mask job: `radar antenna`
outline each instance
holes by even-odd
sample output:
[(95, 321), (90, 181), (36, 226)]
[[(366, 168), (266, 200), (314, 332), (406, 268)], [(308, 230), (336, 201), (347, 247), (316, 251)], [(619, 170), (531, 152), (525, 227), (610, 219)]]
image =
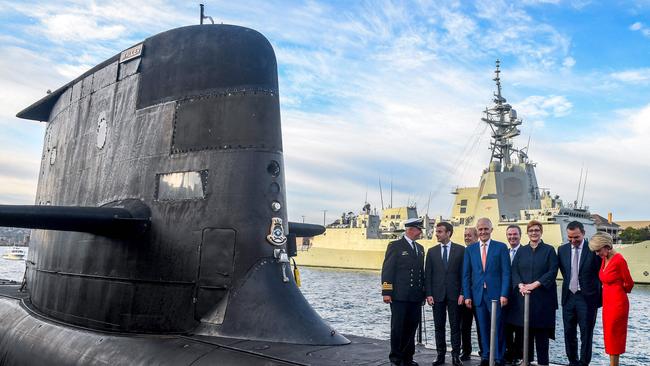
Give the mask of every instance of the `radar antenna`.
[(519, 150), (513, 148), (512, 139), (520, 134), (520, 130), (516, 127), (522, 124), (522, 120), (517, 118), (517, 113), (506, 101), (501, 92), (500, 73), (500, 62), (497, 58), (494, 80), (496, 84), (497, 90), (494, 94), (494, 105), (490, 108), (486, 108), (484, 112), (486, 116), (481, 119), (488, 124), (492, 131), (491, 151), (492, 151), (490, 162), (499, 162), (504, 166), (511, 165), (511, 155)]

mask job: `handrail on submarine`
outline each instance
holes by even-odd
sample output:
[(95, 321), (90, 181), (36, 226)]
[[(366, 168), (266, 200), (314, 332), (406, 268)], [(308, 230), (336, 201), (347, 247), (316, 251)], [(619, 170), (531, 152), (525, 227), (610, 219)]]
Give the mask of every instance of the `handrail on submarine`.
[(136, 207), (105, 207), (56, 206), (46, 205), (0, 205), (0, 226), (51, 230), (85, 232), (110, 237), (120, 237), (144, 234), (151, 228), (151, 221), (148, 208)]

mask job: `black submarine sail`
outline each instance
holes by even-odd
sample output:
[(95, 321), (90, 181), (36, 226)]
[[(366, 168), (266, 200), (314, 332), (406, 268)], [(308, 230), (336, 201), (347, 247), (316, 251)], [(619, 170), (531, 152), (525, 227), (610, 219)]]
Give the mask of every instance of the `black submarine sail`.
[(0, 365), (129, 364), (242, 364), (250, 365), (299, 364), (231, 346), (239, 340), (325, 346), (348, 344), (349, 340), (335, 331), (311, 308), (295, 284), (288, 258), (295, 254), (295, 237), (323, 233), (320, 226), (287, 222), (287, 213), (276, 59), (271, 44), (257, 31), (232, 25), (201, 25), (178, 28), (154, 36), (107, 60), (20, 112), (17, 117), (47, 122), (35, 206), (0, 206), (0, 225), (33, 228), (23, 286), (0, 285)]

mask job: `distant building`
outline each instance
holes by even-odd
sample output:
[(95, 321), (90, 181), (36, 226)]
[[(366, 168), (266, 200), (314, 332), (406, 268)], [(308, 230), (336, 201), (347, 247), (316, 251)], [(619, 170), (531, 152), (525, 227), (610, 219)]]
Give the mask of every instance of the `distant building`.
[(641, 220), (639, 221), (619, 221), (617, 222), (623, 230), (629, 227), (631, 227), (635, 229), (641, 229), (645, 228), (650, 227), (650, 220)]
[(607, 219), (597, 214), (591, 214), (591, 218), (594, 222), (598, 232), (604, 232), (610, 234), (612, 237), (615, 244), (620, 242), (619, 238), (620, 232), (624, 229), (618, 224), (612, 221), (612, 215), (610, 212)]

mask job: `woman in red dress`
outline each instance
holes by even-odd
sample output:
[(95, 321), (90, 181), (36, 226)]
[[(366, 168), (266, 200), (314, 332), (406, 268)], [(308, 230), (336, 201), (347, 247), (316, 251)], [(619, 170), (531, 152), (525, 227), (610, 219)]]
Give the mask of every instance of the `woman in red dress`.
[(599, 275), (603, 288), (603, 307), (602, 312), (605, 352), (610, 355), (610, 366), (618, 366), (620, 354), (625, 353), (629, 307), (627, 293), (631, 292), (634, 284), (626, 262), (622, 255), (616, 252), (613, 248), (612, 237), (608, 234), (599, 232), (594, 235), (589, 242), (589, 248), (603, 259)]

